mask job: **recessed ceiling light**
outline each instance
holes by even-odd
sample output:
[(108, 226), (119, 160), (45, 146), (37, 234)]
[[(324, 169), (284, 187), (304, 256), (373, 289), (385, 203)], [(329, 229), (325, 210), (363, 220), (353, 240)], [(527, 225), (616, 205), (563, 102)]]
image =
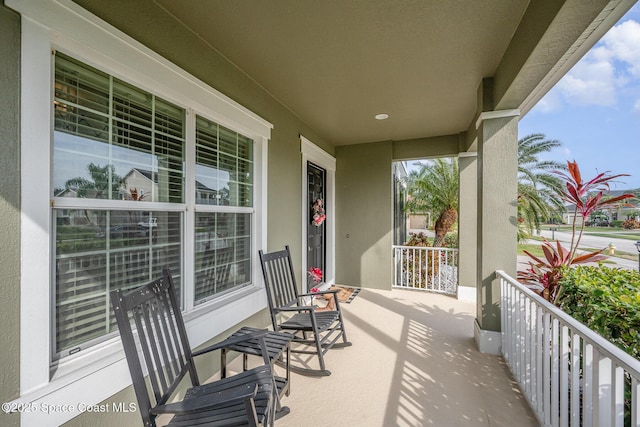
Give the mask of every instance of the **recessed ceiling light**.
[(388, 116), (390, 115), (383, 113), (379, 114), (378, 113), (375, 117), (375, 119), (380, 120), (384, 120), (390, 117)]

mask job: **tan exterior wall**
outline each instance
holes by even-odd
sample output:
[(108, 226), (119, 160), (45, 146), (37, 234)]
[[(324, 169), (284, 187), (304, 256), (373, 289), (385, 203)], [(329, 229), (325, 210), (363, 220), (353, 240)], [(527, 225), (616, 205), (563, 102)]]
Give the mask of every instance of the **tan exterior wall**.
[[(0, 65), (0, 92), (2, 99), (0, 106), (0, 145), (2, 152), (0, 159), (0, 215), (2, 222), (0, 229), (0, 239), (2, 246), (0, 253), (0, 325), (2, 325), (2, 343), (0, 354), (0, 401), (7, 402), (19, 396), (20, 306), (20, 155), (19, 128), (20, 90), (19, 84), (20, 68), (20, 17), (15, 13), (0, 5)], [(5, 426), (19, 425), (19, 416), (8, 415), (0, 410), (0, 425)]]
[(478, 174), (477, 155), (473, 155), (474, 153), (468, 153), (472, 155), (464, 156), (461, 154), (458, 160), (459, 168), (459, 217), (458, 221), (459, 271), (458, 273), (459, 289), (458, 295), (466, 299), (472, 299), (476, 292), (476, 287), (477, 245), (477, 178)]
[(500, 332), (500, 287), (495, 275), (495, 270), (502, 270), (514, 278), (516, 274), (517, 249), (517, 116), (484, 119), (479, 129), (477, 230), (478, 240), (477, 265), (478, 307), (477, 322), (482, 330)]
[(423, 215), (411, 214), (413, 215), (409, 215), (409, 229), (425, 229), (429, 228), (430, 224), (428, 222), (428, 217), (427, 215)]
[[(301, 226), (302, 160), (299, 135), (303, 134), (330, 154), (334, 154), (333, 145), (318, 135), (233, 65), (170, 17), (152, 0), (106, 3), (100, 0), (78, 0), (77, 3), (91, 11), (99, 11), (99, 16), (182, 68), (274, 125), (268, 145), (268, 232), (267, 251), (275, 250), (290, 245), (298, 279), (303, 276), (300, 266), (302, 234)], [(2, 6), (0, 10), (0, 34), (5, 43), (0, 44), (4, 59), (0, 66), (0, 88), (3, 94), (11, 94), (0, 108), (0, 121), (3, 131), (3, 154), (0, 160), (3, 167), (0, 207), (3, 219), (2, 238), (5, 245), (0, 262), (2, 285), (0, 289), (0, 318), (5, 342), (0, 358), (3, 367), (0, 385), (3, 401), (8, 401), (18, 397), (19, 381), (19, 300), (20, 240), (19, 227), (20, 209), (19, 134), (19, 99), (20, 17)], [(140, 425), (139, 413), (121, 415), (116, 418), (97, 413), (85, 413), (70, 421), (68, 425), (87, 426)], [(270, 324), (267, 312), (263, 311), (242, 323), (266, 328)], [(130, 387), (102, 403), (135, 401)], [(200, 376), (206, 378), (215, 374), (217, 363), (200, 363)], [(0, 412), (0, 426), (19, 422), (19, 416), (11, 415), (5, 423), (4, 414)], [(210, 362), (220, 360), (217, 354)], [(227, 334), (221, 334), (215, 341)]]
[(392, 191), (392, 142), (381, 142), (337, 147), (336, 152), (337, 169), (336, 174), (336, 214), (338, 219), (336, 234), (336, 283), (351, 286), (381, 289), (392, 289), (392, 246), (393, 242)]

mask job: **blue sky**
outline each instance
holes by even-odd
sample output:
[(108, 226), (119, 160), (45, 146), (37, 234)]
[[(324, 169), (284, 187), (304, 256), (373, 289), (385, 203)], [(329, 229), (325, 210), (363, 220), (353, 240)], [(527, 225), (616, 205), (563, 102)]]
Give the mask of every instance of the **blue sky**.
[(534, 133), (542, 133), (549, 139), (559, 140), (563, 146), (540, 158), (561, 161), (574, 160), (578, 162), (583, 178), (592, 178), (596, 173), (608, 171), (613, 174), (627, 173), (631, 176), (621, 178), (611, 187), (618, 190), (640, 188), (640, 3), (638, 3), (575, 65), (519, 123), (519, 138)]

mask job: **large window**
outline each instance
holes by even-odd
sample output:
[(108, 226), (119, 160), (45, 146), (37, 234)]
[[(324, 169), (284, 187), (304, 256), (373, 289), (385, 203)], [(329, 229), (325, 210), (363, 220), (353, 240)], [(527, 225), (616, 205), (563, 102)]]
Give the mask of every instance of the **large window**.
[[(24, 297), (20, 306), (20, 397), (14, 402), (38, 406), (58, 401), (77, 407), (102, 402), (130, 384), (130, 376), (111, 314), (108, 293), (112, 288), (130, 289), (158, 276), (165, 266), (174, 271), (191, 345), (199, 346), (266, 307), (256, 250), (266, 248), (266, 175), (267, 145), (273, 125), (209, 85), (217, 76), (207, 75), (207, 84), (73, 3), (48, 0), (33, 2), (7, 0), (7, 5), (22, 14), (21, 33), (21, 239), (20, 292)], [(22, 412), (23, 425), (62, 424), (75, 416), (77, 412)]]
[(201, 304), (217, 294), (250, 282), (251, 278), (251, 215), (253, 203), (253, 141), (235, 132), (198, 115), (196, 122), (196, 165), (195, 198), (198, 208), (195, 218), (195, 285), (194, 300), (195, 304)]
[[(53, 359), (75, 353), (105, 339), (115, 328), (108, 293), (114, 289), (131, 289), (160, 276), (163, 268), (171, 268), (186, 310), (211, 300), (221, 294), (251, 283), (253, 192), (253, 140), (203, 117), (187, 114), (186, 109), (62, 54), (56, 54), (54, 113), (52, 212), (54, 225), (55, 314)], [(186, 137), (189, 126), (195, 127), (195, 140), (191, 141)], [(189, 145), (195, 146), (195, 160), (190, 160), (187, 155)], [(186, 182), (185, 176), (195, 176), (194, 182)]]

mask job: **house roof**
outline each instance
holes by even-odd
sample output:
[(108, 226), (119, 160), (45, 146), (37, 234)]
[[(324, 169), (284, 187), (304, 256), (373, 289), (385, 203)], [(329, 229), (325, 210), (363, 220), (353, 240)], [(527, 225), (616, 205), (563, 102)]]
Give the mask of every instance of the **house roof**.
[[(459, 134), (475, 127), (479, 103), (485, 106), (482, 111), (516, 109), (526, 113), (633, 4), (634, 0), (540, 2), (525, 0), (462, 1), (422, 0), (325, 0), (321, 1), (207, 0), (155, 0), (177, 24), (186, 26), (208, 46), (220, 53), (321, 135), (337, 145), (389, 140), (402, 140)], [(479, 100), (476, 95), (484, 77), (488, 95)], [(91, 0), (75, 0), (99, 10), (99, 3)], [(377, 121), (374, 116), (381, 113), (389, 114), (388, 120)], [(135, 7), (120, 1), (118, 8)]]
[(137, 172), (146, 178), (150, 181), (157, 184), (158, 182), (158, 176), (157, 172), (151, 172), (153, 171), (137, 168), (133, 168), (125, 175), (125, 179), (132, 174), (132, 173)]

